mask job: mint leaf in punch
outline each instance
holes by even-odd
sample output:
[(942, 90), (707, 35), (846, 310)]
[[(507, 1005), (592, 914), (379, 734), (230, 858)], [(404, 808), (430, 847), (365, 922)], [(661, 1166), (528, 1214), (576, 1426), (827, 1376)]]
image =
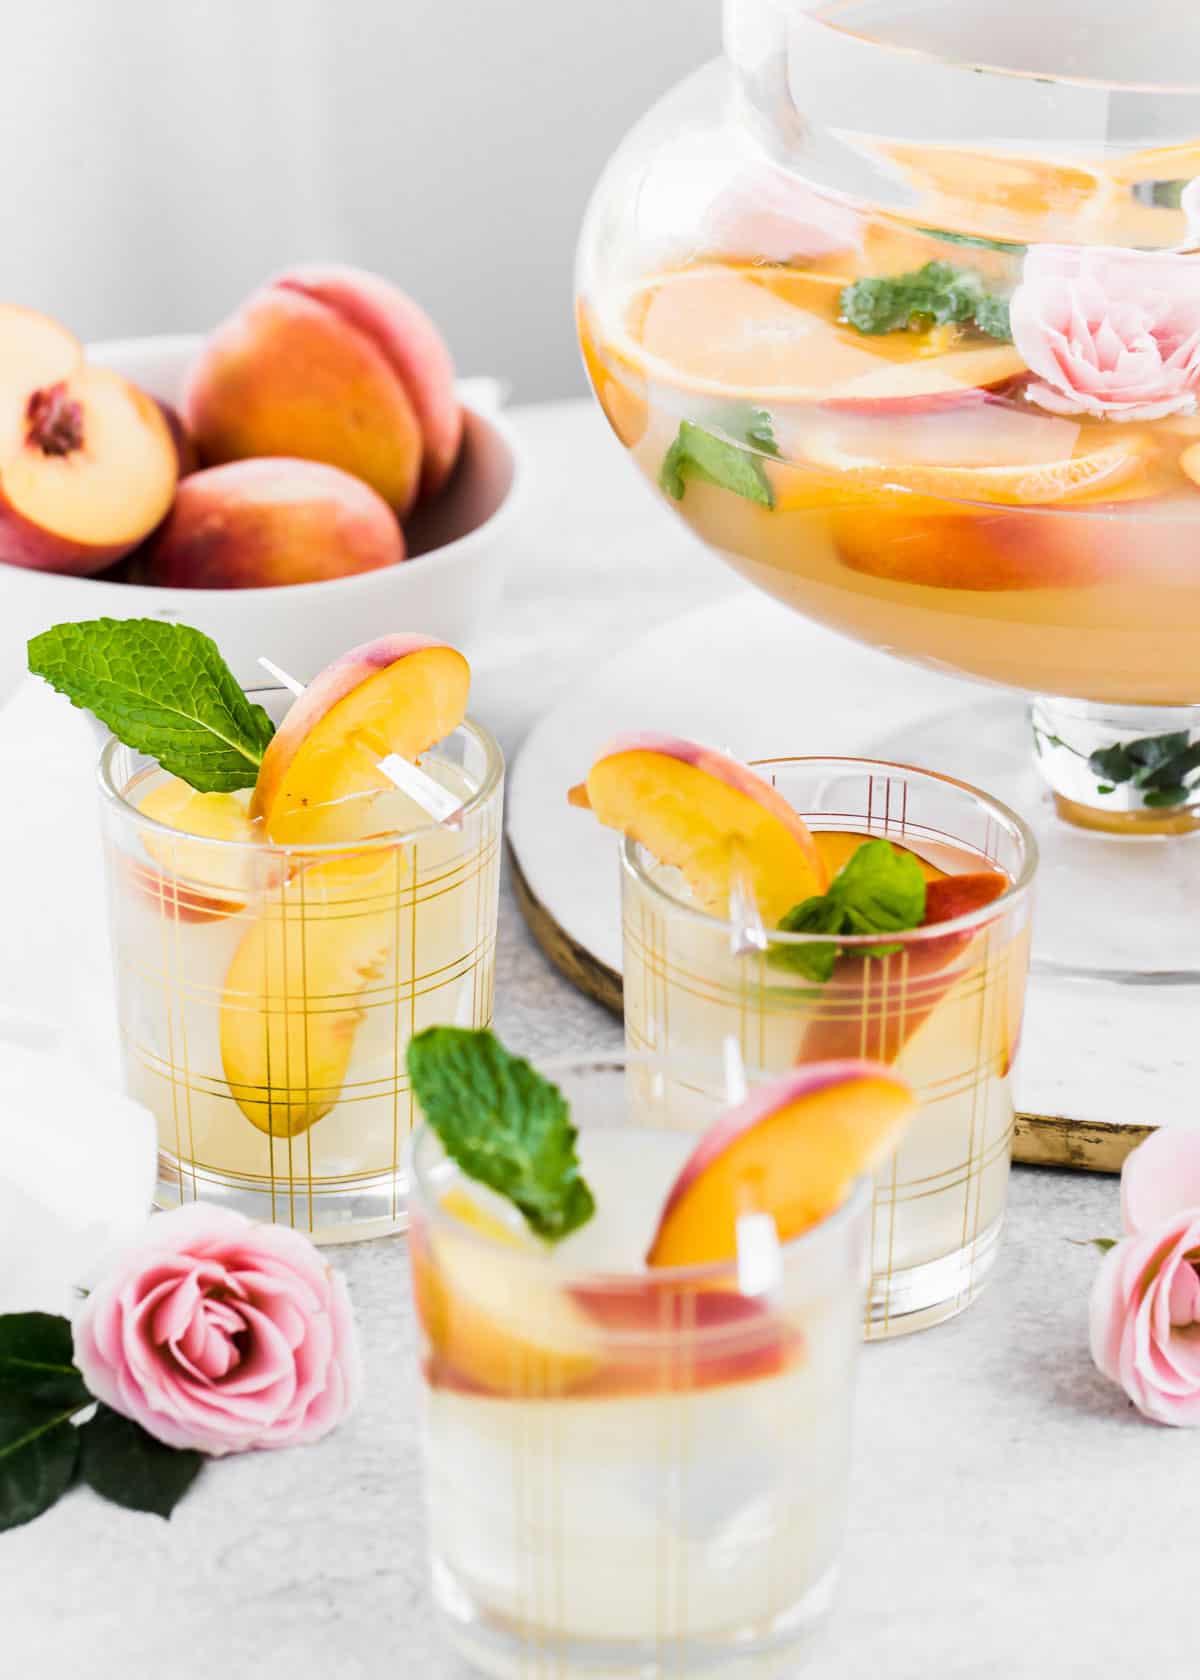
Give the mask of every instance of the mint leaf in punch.
[(595, 1200), (580, 1174), (576, 1147), (577, 1134), (561, 1091), (524, 1060), (509, 1053), (491, 1031), (434, 1026), (416, 1035), (407, 1048), (407, 1065), (414, 1092), (429, 1125), (436, 1132), (448, 1154), (466, 1174), (514, 1203), (532, 1230), (547, 1242), (557, 1242), (592, 1218)]
[(254, 785), (263, 753), (275, 730), (264, 709), (249, 703), (211, 638), (188, 626), (149, 619), (104, 619), (57, 625), (29, 641), (29, 669), (109, 727), (124, 744), (157, 760), (164, 770), (183, 779), (199, 791), (230, 791)]
[(1012, 341), (1008, 301), (989, 290), (979, 272), (932, 260), (919, 269), (894, 275), (863, 278), (844, 288), (840, 295), (840, 319), (864, 335), (875, 336), (895, 332), (949, 324), (972, 325), (980, 332), (1001, 341)]
[(145, 1431), (140, 1425), (101, 1404), (93, 1417), (79, 1431), (79, 1478), (105, 1499), (127, 1508), (167, 1518), (188, 1490), (204, 1465), (204, 1455), (196, 1451), (169, 1447)]
[[(689, 478), (697, 478), (770, 509), (774, 507), (774, 497), (770, 482), (760, 460), (739, 443), (726, 439), (684, 419), (663, 461), (659, 476), (660, 486), (675, 500), (683, 499)], [(772, 433), (768, 449), (764, 441), (770, 428), (766, 415), (757, 422), (757, 437), (746, 436), (761, 451), (777, 454)]]

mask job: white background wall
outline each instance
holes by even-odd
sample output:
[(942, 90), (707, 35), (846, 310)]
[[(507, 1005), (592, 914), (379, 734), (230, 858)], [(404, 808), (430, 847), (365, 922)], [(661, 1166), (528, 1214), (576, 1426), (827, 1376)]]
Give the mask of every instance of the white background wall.
[(439, 319), (464, 373), (504, 373), (527, 400), (583, 389), (570, 312), (574, 244), (586, 197), (614, 143), (660, 92), (720, 49), (718, 0), (44, 0), (0, 0), (0, 296), (47, 310), (90, 338), (208, 326), (274, 268), (305, 258), (334, 257), (388, 273), (415, 294)]

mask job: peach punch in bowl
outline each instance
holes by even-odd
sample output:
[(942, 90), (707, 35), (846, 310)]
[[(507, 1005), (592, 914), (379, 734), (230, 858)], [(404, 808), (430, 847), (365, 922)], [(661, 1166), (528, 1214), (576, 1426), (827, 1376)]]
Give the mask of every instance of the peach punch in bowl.
[(1200, 46), (1169, 0), (1151, 0), (1133, 17), (1118, 0), (933, 0), (725, 0), (725, 61), (704, 68), (661, 101), (618, 149), (592, 197), (579, 250), (577, 316), (588, 377), (615, 434), (664, 502), (740, 574), (795, 611), (894, 655), (983, 683), (976, 702), (861, 744), (872, 755), (959, 776), (1018, 809), (1036, 831), (1045, 880), (1034, 966), (1079, 978), (1200, 985), (1194, 924), (1200, 802)]

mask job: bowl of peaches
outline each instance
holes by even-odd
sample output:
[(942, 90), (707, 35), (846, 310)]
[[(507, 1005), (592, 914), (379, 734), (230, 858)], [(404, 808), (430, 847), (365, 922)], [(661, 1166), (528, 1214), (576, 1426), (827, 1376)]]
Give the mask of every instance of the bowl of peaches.
[(313, 264), (278, 276), (263, 285), (209, 335), (151, 336), (84, 347), (65, 326), (28, 308), (0, 303), (0, 699), (23, 675), (28, 637), (67, 619), (153, 617), (195, 624), (219, 642), (240, 682), (261, 681), (260, 656), (268, 656), (305, 681), (345, 646), (371, 638), (381, 625), (414, 625), (455, 645), (470, 644), (485, 627), (501, 593), (510, 530), (523, 484), (519, 447), (487, 380), (457, 383), (450, 353), (431, 317), (393, 283), (359, 269)]

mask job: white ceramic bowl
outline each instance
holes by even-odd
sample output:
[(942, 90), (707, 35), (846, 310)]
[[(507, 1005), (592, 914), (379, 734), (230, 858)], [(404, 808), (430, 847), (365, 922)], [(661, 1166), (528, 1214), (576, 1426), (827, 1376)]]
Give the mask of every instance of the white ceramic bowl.
[[(395, 566), (318, 583), (225, 590), (163, 588), (42, 572), (0, 564), (0, 701), (12, 691), (26, 671), (26, 644), (29, 637), (57, 622), (102, 617), (152, 617), (186, 622), (210, 634), (239, 679), (247, 685), (264, 681), (258, 658), (264, 654), (304, 682), (350, 647), (391, 631), (421, 631), (466, 649), (481, 636), (498, 604), (527, 477), (518, 440), (498, 409), (498, 388), (488, 381), (465, 381), (459, 389), (466, 415), (462, 456), (447, 490), (405, 522), (409, 559)], [(116, 369), (154, 396), (177, 404), (189, 366), (203, 341), (201, 335), (173, 335), (91, 345), (88, 359)], [(488, 406), (489, 389), (496, 391), (496, 406)]]

